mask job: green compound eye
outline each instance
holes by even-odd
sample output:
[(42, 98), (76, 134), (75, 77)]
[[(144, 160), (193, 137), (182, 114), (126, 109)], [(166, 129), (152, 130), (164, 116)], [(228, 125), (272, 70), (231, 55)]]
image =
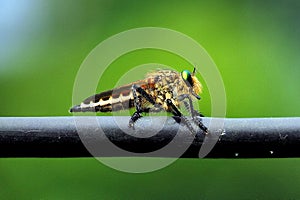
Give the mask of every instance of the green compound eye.
[(191, 74), (188, 70), (184, 70), (183, 72), (182, 70), (182, 78), (187, 81), (191, 75)]
[(191, 76), (191, 72), (188, 70), (184, 70), (184, 72), (183, 70), (181, 74), (183, 79), (191, 86), (193, 86), (192, 77)]

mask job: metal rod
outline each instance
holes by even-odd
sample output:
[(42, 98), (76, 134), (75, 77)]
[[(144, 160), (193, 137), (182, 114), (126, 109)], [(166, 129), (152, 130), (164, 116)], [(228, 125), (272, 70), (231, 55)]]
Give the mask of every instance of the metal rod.
[[(206, 157), (213, 158), (247, 158), (300, 157), (300, 118), (250, 118), (224, 119), (224, 126), (215, 130), (212, 120), (217, 119), (218, 124), (223, 119), (213, 118), (203, 118), (203, 122), (206, 126), (210, 127), (211, 133), (206, 136), (199, 130), (198, 134), (194, 138), (184, 126), (176, 123), (174, 119), (170, 117), (144, 117), (137, 121), (134, 130), (127, 127), (128, 123), (129, 117), (121, 117), (105, 116), (95, 117), (0, 117), (0, 157), (66, 157), (115, 156), (132, 156), (183, 157), (198, 158), (200, 150), (203, 144), (210, 144), (212, 149), (208, 148)], [(170, 144), (175, 148), (164, 151), (156, 151)], [(135, 152), (132, 154), (123, 154), (113, 148), (122, 149), (127, 152)]]

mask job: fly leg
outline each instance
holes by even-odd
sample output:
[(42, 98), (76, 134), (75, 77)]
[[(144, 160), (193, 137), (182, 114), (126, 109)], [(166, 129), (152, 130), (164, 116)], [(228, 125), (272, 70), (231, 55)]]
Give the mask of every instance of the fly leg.
[[(180, 98), (181, 101), (183, 101), (184, 105), (188, 111), (189, 111), (192, 116), (193, 121), (197, 124), (200, 129), (203, 130), (205, 134), (208, 134), (208, 129), (202, 122), (202, 118), (200, 117), (204, 117), (204, 115), (196, 110), (194, 109), (193, 104), (191, 98), (187, 95), (182, 95)], [(184, 99), (185, 99), (187, 98), (189, 102), (184, 101)]]
[[(187, 127), (192, 133), (193, 134), (194, 134), (195, 136), (196, 132), (192, 126), (189, 120), (184, 116), (182, 114), (176, 106), (177, 105), (174, 105), (172, 101), (170, 100), (172, 99), (166, 99), (166, 102), (168, 106), (171, 110), (172, 114), (175, 116), (180, 117), (180, 118)], [(178, 122), (176, 119), (174, 120)]]
[(138, 119), (142, 117), (141, 113), (144, 112), (149, 112), (150, 108), (142, 108), (141, 102), (141, 98), (138, 97), (137, 92), (144, 98), (149, 102), (154, 105), (158, 108), (155, 103), (155, 102), (151, 96), (142, 88), (134, 84), (133, 86), (132, 84), (132, 91), (134, 99), (134, 104), (136, 108), (136, 110), (132, 116), (129, 122), (129, 127), (130, 127), (134, 128), (134, 124)]
[(188, 109), (192, 109), (189, 112), (191, 113), (192, 117), (193, 120), (202, 131), (207, 135), (209, 132), (208, 133), (208, 128), (202, 123), (202, 119), (203, 115), (199, 112), (195, 110), (193, 110), (193, 105), (190, 103), (188, 103), (184, 101), (185, 102), (183, 102), (185, 106)]

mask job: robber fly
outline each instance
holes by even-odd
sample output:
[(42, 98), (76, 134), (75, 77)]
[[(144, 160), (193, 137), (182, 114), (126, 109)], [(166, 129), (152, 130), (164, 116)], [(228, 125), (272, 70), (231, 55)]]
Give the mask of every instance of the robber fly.
[(182, 121), (193, 134), (197, 134), (187, 117), (183, 116), (180, 110), (180, 105), (182, 103), (192, 116), (192, 121), (207, 134), (209, 129), (201, 122), (203, 115), (194, 109), (192, 102), (194, 100), (200, 100), (199, 94), (203, 93), (201, 84), (195, 75), (195, 68), (192, 72), (185, 70), (180, 73), (172, 70), (159, 70), (148, 73), (144, 79), (110, 90), (99, 93), (85, 99), (82, 103), (71, 108), (69, 112), (112, 112), (131, 108), (135, 107), (136, 110), (129, 121), (129, 127), (134, 128), (134, 124), (138, 119), (142, 117), (142, 113), (166, 111), (171, 113)]

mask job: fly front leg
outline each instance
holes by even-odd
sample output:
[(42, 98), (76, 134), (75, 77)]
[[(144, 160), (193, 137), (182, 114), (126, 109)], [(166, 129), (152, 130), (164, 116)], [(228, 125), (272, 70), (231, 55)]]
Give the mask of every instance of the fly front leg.
[[(202, 122), (202, 118), (200, 118), (205, 116), (201, 114), (201, 113), (194, 109), (194, 107), (190, 96), (188, 95), (182, 95), (178, 98), (184, 103), (184, 105), (186, 108), (190, 113), (194, 122), (195, 122), (202, 131), (204, 131), (205, 134), (208, 134), (208, 129)], [(188, 102), (187, 102), (183, 100), (188, 99)]]
[[(200, 112), (194, 109), (192, 101), (189, 95), (185, 94), (181, 95), (178, 98), (178, 100), (184, 102), (185, 106), (189, 111), (193, 118), (195, 116), (204, 117), (204, 115)], [(189, 103), (187, 104), (188, 103), (183, 100), (188, 99)]]
[(133, 86), (132, 84), (132, 90), (134, 101), (134, 103), (136, 110), (132, 116), (129, 122), (129, 127), (130, 127), (134, 128), (134, 124), (138, 119), (142, 117), (141, 113), (144, 112), (149, 112), (150, 108), (142, 108), (142, 103), (141, 98), (138, 97), (137, 92), (144, 98), (149, 102), (154, 105), (155, 105), (155, 102), (151, 96), (142, 88), (134, 84)]

